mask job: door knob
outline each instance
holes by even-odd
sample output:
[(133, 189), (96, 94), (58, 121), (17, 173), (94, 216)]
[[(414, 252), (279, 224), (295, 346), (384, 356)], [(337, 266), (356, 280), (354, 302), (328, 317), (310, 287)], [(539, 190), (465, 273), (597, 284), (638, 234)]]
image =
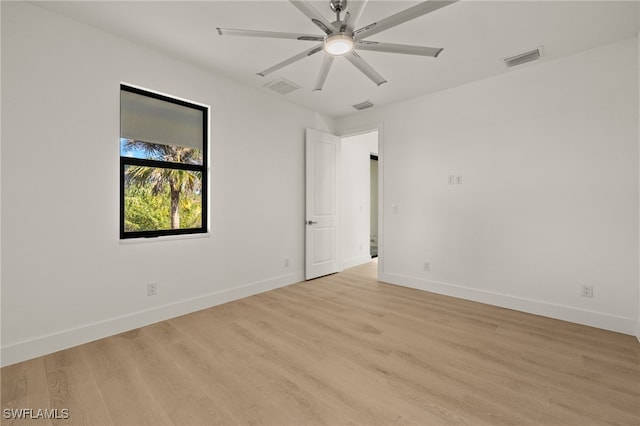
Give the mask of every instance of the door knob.
[(305, 224), (310, 225), (316, 224), (319, 222), (315, 221), (309, 220), (305, 222), (307, 223)]

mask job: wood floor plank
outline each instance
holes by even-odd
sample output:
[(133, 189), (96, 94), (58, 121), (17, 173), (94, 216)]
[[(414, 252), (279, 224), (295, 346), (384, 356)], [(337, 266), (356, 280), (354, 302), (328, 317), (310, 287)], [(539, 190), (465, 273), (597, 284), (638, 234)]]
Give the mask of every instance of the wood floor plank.
[(164, 408), (174, 424), (179, 424), (183, 422), (190, 424), (228, 424), (233, 420), (217, 407), (214, 406), (214, 402), (206, 393), (202, 393), (192, 386), (191, 382), (185, 379), (184, 372), (178, 367), (173, 358), (167, 355), (162, 346), (156, 343), (151, 336), (146, 335), (142, 329), (136, 335), (122, 341), (123, 347), (136, 365), (142, 379), (153, 396)]
[[(365, 414), (369, 415), (368, 424), (387, 424), (391, 419), (385, 419), (386, 413), (378, 408), (375, 403), (382, 395), (374, 393), (379, 383), (366, 375), (367, 371), (359, 365), (349, 365), (350, 360), (338, 357), (329, 351), (323, 351), (318, 355), (298, 337), (279, 332), (280, 328), (266, 321), (260, 321), (253, 323), (248, 319), (238, 319), (236, 331), (255, 344), (265, 349), (264, 358), (296, 384), (297, 388), (305, 392), (307, 404), (322, 403), (324, 413), (333, 414), (337, 410), (364, 418)], [(296, 366), (295, 359), (303, 358), (309, 360), (308, 369), (302, 370)], [(322, 419), (321, 411), (315, 415), (319, 418), (312, 424), (335, 424), (336, 420)], [(249, 330), (260, 329), (262, 338), (248, 335)], [(314, 390), (321, 387), (326, 398), (318, 398)], [(355, 375), (359, 379), (347, 382), (344, 379)], [(387, 398), (387, 410), (392, 402)]]
[[(10, 366), (2, 368), (2, 388), (1, 397), (3, 414), (2, 419), (2, 425), (52, 425), (51, 419), (45, 418), (36, 418), (38, 409), (51, 409), (45, 371), (44, 359), (41, 357)], [(16, 418), (5, 419), (4, 409), (25, 410), (34, 410), (30, 412), (24, 412)]]
[(198, 387), (204, 390), (207, 394), (214, 395), (217, 403), (228, 410), (236, 418), (236, 424), (263, 424), (269, 417), (281, 421), (289, 414), (285, 411), (281, 410), (271, 401), (268, 385), (256, 375), (255, 366), (260, 354), (238, 345), (237, 338), (224, 332), (230, 324), (217, 324), (213, 327), (214, 321), (204, 312), (202, 315), (185, 317), (176, 320), (171, 323), (189, 338), (189, 343), (172, 345), (167, 348), (181, 363), (187, 374), (191, 374)]
[[(394, 352), (394, 347), (399, 343), (384, 338), (377, 327), (363, 328), (359, 321), (351, 321), (356, 325), (353, 329), (345, 332), (345, 340), (342, 344), (342, 350), (348, 354), (343, 362), (350, 363), (356, 360), (356, 364), (352, 368), (362, 368), (373, 372), (382, 379), (399, 387), (413, 388), (415, 394), (425, 393), (431, 395), (431, 401), (438, 401), (442, 404), (438, 408), (442, 413), (447, 411), (442, 408), (448, 404), (453, 404), (464, 397), (463, 386), (457, 386), (456, 378), (450, 376), (442, 377), (441, 372), (434, 368), (430, 367), (421, 372), (413, 365), (413, 369), (405, 375), (399, 373), (398, 368), (402, 366), (402, 358), (390, 359)], [(329, 330), (336, 335), (340, 325), (347, 322), (344, 317), (336, 317), (335, 327)], [(297, 308), (300, 315), (297, 319), (304, 322), (305, 305)], [(437, 391), (425, 389), (422, 383), (432, 383)], [(425, 373), (420, 382), (415, 382), (417, 373)], [(350, 350), (350, 342), (355, 343), (355, 351)], [(369, 351), (362, 351), (361, 347), (368, 347), (374, 349)], [(309, 321), (311, 325), (318, 320), (314, 317)], [(464, 375), (459, 379), (466, 380), (469, 376)], [(486, 418), (490, 423), (494, 419)], [(471, 383), (464, 383), (468, 388)], [(443, 390), (444, 388), (447, 392), (437, 392)], [(363, 333), (360, 337), (357, 333)], [(476, 418), (476, 422), (480, 420)]]
[[(139, 372), (138, 367), (134, 361), (127, 353), (121, 342), (123, 335), (119, 335), (87, 344), (82, 346), (93, 376), (108, 411), (112, 424), (121, 425), (170, 425), (174, 424), (161, 404), (154, 398)], [(127, 337), (131, 332), (123, 334)]]
[(143, 425), (479, 425), (640, 425), (640, 343), (631, 336), (378, 282), (375, 262), (311, 281), (300, 283), (152, 325), (2, 369), (2, 408), (68, 408), (72, 417), (66, 420), (2, 420), (2, 424)]
[(67, 350), (58, 352), (44, 358), (46, 373), (46, 377), (49, 393), (51, 407), (61, 410), (68, 410), (69, 418), (58, 419), (54, 424), (59, 425), (66, 424), (101, 425), (107, 422), (111, 423), (112, 421), (100, 392), (83, 353), (83, 347), (76, 347)]

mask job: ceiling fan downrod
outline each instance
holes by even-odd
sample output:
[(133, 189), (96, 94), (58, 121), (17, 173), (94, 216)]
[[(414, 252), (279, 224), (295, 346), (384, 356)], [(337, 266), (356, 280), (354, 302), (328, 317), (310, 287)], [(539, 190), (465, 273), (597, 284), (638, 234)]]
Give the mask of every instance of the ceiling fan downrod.
[(339, 22), (341, 21), (340, 17), (340, 13), (346, 9), (347, 4), (347, 0), (331, 0), (330, 3), (330, 7), (332, 11), (336, 13), (337, 21)]

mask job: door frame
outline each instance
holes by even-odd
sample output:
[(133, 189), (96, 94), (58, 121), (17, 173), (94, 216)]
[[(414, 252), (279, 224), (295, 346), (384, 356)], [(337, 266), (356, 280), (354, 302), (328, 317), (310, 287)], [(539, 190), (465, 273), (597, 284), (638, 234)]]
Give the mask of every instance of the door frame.
[[(378, 169), (379, 161), (379, 153), (375, 153), (377, 154), (370, 154), (370, 171), (371, 169), (371, 161), (375, 161), (376, 165), (376, 174), (378, 177), (378, 181), (379, 179)], [(372, 257), (378, 258), (378, 239), (376, 239), (376, 254)], [(376, 237), (380, 236), (379, 235), (378, 233), (379, 231), (379, 226), (376, 226)], [(379, 188), (377, 186), (376, 189), (376, 199), (378, 199)], [(369, 249), (371, 252), (371, 243), (370, 241)], [(376, 216), (378, 216), (379, 210), (376, 211)], [(380, 224), (378, 223), (380, 222), (376, 221), (376, 225)], [(371, 211), (371, 207), (370, 205), (370, 209)]]
[[(378, 135), (378, 259), (377, 276), (380, 277), (384, 272), (384, 234), (382, 231), (384, 228), (384, 184), (384, 139), (383, 122), (365, 125), (346, 129), (335, 134), (342, 139), (376, 131)], [(342, 265), (342, 257), (340, 260)]]

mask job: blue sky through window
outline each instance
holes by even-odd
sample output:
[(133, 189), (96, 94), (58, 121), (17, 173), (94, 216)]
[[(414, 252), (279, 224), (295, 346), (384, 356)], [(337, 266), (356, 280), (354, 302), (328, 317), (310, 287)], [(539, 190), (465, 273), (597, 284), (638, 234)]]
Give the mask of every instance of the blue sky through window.
[(178, 146), (148, 143), (141, 141), (135, 141), (125, 138), (120, 138), (120, 156), (130, 158), (143, 159), (161, 161), (171, 161), (190, 164), (202, 164), (202, 152), (195, 148), (190, 148)]
[(137, 146), (127, 145), (129, 139), (125, 138), (120, 138), (120, 156), (132, 158), (145, 159), (158, 160), (162, 160), (161, 156), (157, 154), (155, 155)]

